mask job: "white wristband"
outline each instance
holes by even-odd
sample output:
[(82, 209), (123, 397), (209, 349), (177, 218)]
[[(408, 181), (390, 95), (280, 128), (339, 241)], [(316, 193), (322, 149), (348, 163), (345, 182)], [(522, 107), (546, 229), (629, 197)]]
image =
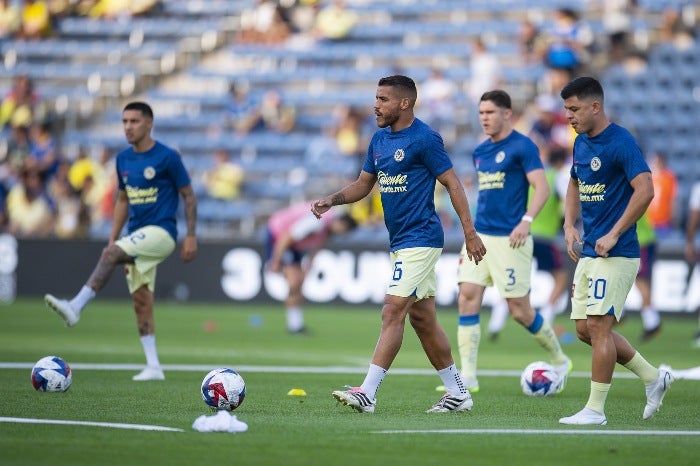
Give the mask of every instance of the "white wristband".
[(521, 220), (525, 221), (529, 223), (532, 223), (534, 219), (533, 218), (532, 216), (525, 214), (527, 215), (523, 215)]

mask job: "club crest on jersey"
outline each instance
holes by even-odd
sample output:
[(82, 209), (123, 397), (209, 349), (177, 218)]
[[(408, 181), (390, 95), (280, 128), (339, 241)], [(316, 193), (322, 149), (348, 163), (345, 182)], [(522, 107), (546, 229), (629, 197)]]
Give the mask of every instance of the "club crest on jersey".
[(506, 155), (504, 151), (499, 151), (496, 155), (495, 159), (496, 163), (500, 163), (504, 161)]
[(403, 160), (405, 156), (403, 149), (397, 149), (395, 153), (394, 152), (394, 157), (395, 161), (399, 162)]
[(597, 157), (593, 157), (591, 160), (590, 166), (593, 171), (598, 171), (601, 167), (602, 164), (600, 159)]
[(150, 180), (154, 178), (156, 173), (155, 169), (151, 166), (144, 168), (144, 170), (143, 175), (145, 179)]

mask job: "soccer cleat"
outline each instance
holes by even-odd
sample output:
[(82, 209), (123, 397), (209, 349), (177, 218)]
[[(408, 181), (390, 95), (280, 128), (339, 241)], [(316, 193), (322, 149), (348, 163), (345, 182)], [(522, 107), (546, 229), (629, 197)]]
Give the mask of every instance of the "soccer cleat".
[(59, 299), (50, 294), (45, 294), (44, 300), (47, 306), (64, 320), (66, 326), (71, 327), (75, 326), (79, 320), (79, 314), (75, 312), (68, 301)]
[(560, 424), (573, 425), (607, 425), (607, 420), (604, 413), (600, 413), (588, 408), (583, 408), (582, 410), (572, 416), (561, 418), (559, 421)]
[(446, 392), (441, 399), (429, 409), (425, 413), (440, 413), (466, 411), (470, 411), (473, 405), (473, 401), (468, 391), (465, 395), (452, 395)]
[(132, 380), (137, 381), (165, 380), (165, 376), (161, 368), (151, 367), (147, 366), (138, 374), (132, 377)]
[(562, 364), (554, 366), (555, 371), (559, 377), (559, 381), (556, 389), (556, 393), (561, 393), (565, 388), (568, 378), (569, 373), (572, 371), (573, 365), (572, 361), (568, 357), (566, 362)]
[(662, 328), (662, 327), (660, 323), (659, 325), (651, 329), (645, 329), (641, 335), (640, 337), (640, 341), (644, 343), (649, 341), (659, 334), (660, 333)]
[(659, 369), (659, 374), (656, 380), (645, 387), (646, 390), (647, 402), (643, 412), (643, 419), (646, 420), (652, 418), (659, 410), (662, 405), (663, 398), (674, 380), (674, 378), (671, 372), (665, 369)]
[(376, 400), (370, 399), (366, 393), (359, 387), (353, 387), (345, 385), (348, 390), (337, 390), (332, 392), (332, 396), (339, 402), (354, 409), (355, 410), (361, 413), (373, 413), (376, 405)]

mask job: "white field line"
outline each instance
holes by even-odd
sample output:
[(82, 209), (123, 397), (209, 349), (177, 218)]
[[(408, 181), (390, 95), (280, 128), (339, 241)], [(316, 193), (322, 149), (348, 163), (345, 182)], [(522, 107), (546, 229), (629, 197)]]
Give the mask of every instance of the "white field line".
[(381, 434), (483, 434), (530, 435), (534, 434), (538, 435), (542, 434), (549, 435), (628, 435), (639, 436), (700, 436), (700, 431), (648, 430), (611, 430), (601, 427), (600, 430), (583, 430), (571, 429), (567, 430), (517, 429), (456, 429), (434, 430), (387, 430), (373, 431), (370, 433)]
[(47, 419), (25, 418), (9, 417), (0, 417), (0, 422), (11, 423), (42, 424), (65, 425), (72, 425), (98, 427), (147, 431), (157, 431), (180, 432), (184, 432), (183, 429), (152, 425), (129, 424), (121, 423), (96, 422), (88, 421), (61, 420)]
[[(253, 373), (304, 373), (347, 374), (366, 374), (367, 367), (331, 366), (272, 366), (240, 365), (233, 368), (242, 373), (248, 372)], [(72, 369), (85, 370), (126, 370), (130, 371), (143, 369), (143, 364), (112, 364), (90, 363), (69, 363)], [(209, 372), (215, 365), (198, 365), (166, 364), (161, 366), (164, 371), (199, 372)], [(403, 368), (390, 369), (389, 373), (400, 375), (418, 375), (435, 376), (437, 372), (433, 369)], [(520, 377), (521, 370), (479, 370), (478, 375), (498, 377)], [(17, 362), (0, 362), (0, 369), (31, 369), (35, 363)], [(575, 378), (590, 378), (590, 372), (574, 371), (568, 376)], [(633, 374), (628, 372), (615, 372), (615, 378), (626, 378), (631, 379), (637, 377)]]

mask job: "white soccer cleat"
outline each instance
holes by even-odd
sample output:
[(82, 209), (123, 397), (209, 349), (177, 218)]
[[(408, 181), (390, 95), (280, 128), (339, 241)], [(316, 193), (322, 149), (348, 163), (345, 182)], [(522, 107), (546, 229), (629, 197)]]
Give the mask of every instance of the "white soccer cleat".
[(672, 383), (675, 379), (671, 372), (666, 369), (659, 369), (659, 374), (656, 380), (645, 387), (647, 399), (647, 402), (643, 412), (643, 419), (646, 420), (652, 418), (659, 410), (662, 405), (663, 398), (669, 389)]
[(597, 412), (588, 408), (583, 408), (582, 410), (572, 416), (561, 418), (558, 423), (569, 425), (607, 425), (607, 420), (605, 414)]
[(553, 366), (558, 377), (559, 381), (555, 393), (561, 393), (565, 388), (568, 378), (569, 373), (572, 371), (573, 365), (572, 361), (568, 357), (566, 362), (557, 366)]
[(45, 294), (44, 300), (47, 306), (64, 320), (66, 326), (71, 327), (75, 326), (79, 320), (79, 315), (72, 307), (68, 301), (59, 299), (50, 294)]
[(151, 367), (147, 366), (138, 374), (132, 377), (132, 380), (137, 381), (165, 380), (165, 376), (161, 368)]
[(352, 408), (361, 413), (373, 413), (376, 405), (376, 400), (370, 399), (366, 393), (359, 387), (346, 386), (347, 390), (337, 390), (332, 392), (332, 396), (339, 402)]
[(443, 413), (450, 412), (469, 411), (473, 406), (473, 401), (471, 396), (468, 392), (463, 395), (452, 395), (446, 392), (441, 399), (429, 409), (425, 413)]

